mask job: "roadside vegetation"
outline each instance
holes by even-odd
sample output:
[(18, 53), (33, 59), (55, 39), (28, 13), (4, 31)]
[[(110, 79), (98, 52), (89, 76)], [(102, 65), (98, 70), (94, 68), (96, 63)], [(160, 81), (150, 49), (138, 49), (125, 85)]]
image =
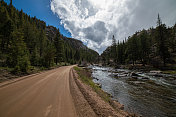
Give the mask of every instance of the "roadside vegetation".
[(84, 83), (90, 86), (103, 100), (109, 103), (111, 99), (110, 95), (102, 90), (101, 90), (100, 86), (99, 86), (92, 81), (91, 75), (91, 71), (87, 70), (89, 69), (84, 69), (80, 67), (75, 66), (74, 69), (78, 73), (79, 77), (80, 80)]
[(57, 65), (51, 66), (53, 67), (45, 68), (47, 67), (42, 67), (30, 66), (30, 70), (26, 73), (27, 72), (15, 72), (14, 74), (14, 68), (4, 67), (0, 67), (0, 82), (6, 81), (11, 79), (16, 78), (27, 75), (32, 74), (33, 74), (41, 72), (48, 70), (54, 69), (59, 67), (64, 66), (70, 65), (69, 63), (65, 63), (63, 62)]
[(176, 74), (176, 69), (175, 71), (171, 70), (167, 71), (162, 71), (162, 73), (169, 74)]
[[(97, 94), (100, 99), (102, 99), (102, 100), (101, 104), (100, 102), (96, 102), (96, 100), (94, 96), (91, 96), (91, 91), (86, 91), (83, 86), (80, 86), (80, 83), (77, 84), (82, 92), (85, 96), (88, 101), (96, 113), (97, 114), (101, 116), (101, 115), (103, 116), (107, 116), (102, 114), (104, 113), (105, 111), (107, 115), (111, 113), (112, 115), (113, 109), (121, 115), (119, 115), (117, 116), (122, 116), (122, 115), (125, 116), (134, 117), (138, 117), (138, 115), (134, 113), (129, 113), (125, 111), (124, 110), (124, 105), (123, 105), (118, 102), (114, 100), (113, 100), (111, 95), (105, 92), (101, 89), (100, 85), (93, 82), (92, 80), (91, 73), (90, 69), (79, 67), (75, 66), (74, 69), (77, 72), (78, 76), (77, 78), (79, 78), (81, 82), (91, 87), (92, 91), (96, 93), (94, 94)], [(108, 105), (110, 105), (106, 107), (105, 104), (104, 107), (102, 102), (105, 102), (103, 103)], [(90, 92), (88, 94), (84, 93), (86, 92)], [(93, 103), (95, 103), (100, 103), (97, 105)], [(78, 82), (77, 80), (76, 82)]]

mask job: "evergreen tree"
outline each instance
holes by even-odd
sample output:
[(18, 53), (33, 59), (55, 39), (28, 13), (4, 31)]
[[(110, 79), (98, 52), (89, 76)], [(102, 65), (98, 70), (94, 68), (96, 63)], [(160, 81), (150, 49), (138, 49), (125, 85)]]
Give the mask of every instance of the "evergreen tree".
[(12, 0), (10, 0), (9, 11), (10, 16), (12, 19), (13, 13), (13, 9)]
[(44, 53), (44, 49), (46, 46), (46, 38), (45, 34), (43, 30), (41, 30), (39, 36), (39, 42), (38, 46), (39, 50), (39, 56), (42, 57)]
[(15, 68), (15, 71), (16, 73), (21, 72), (28, 72), (30, 64), (29, 58), (28, 55), (28, 51), (26, 47), (26, 44), (24, 42), (24, 38), (23, 34), (21, 30), (16, 30), (12, 32), (11, 37), (9, 52), (9, 54), (7, 62), (8, 66), (11, 67)]
[(12, 0), (10, 0), (10, 6), (12, 6)]
[(158, 13), (157, 27), (156, 30), (156, 37), (158, 49), (158, 52), (160, 56), (163, 61), (165, 67), (166, 60), (169, 56), (169, 54), (167, 44), (167, 40), (165, 39), (167, 39), (166, 35), (167, 37), (166, 32), (166, 27), (164, 23), (163, 25), (159, 15)]
[(138, 57), (138, 53), (139, 49), (138, 51), (137, 38), (137, 34), (135, 34), (134, 36), (133, 34), (133, 38), (132, 36), (128, 41), (128, 48), (127, 46), (128, 50), (127, 48), (128, 59), (131, 60), (132, 60), (133, 65), (134, 65)]
[[(80, 61), (81, 56), (80, 58), (80, 53), (77, 49), (76, 52), (74, 56), (74, 57), (76, 61)], [(82, 61), (83, 61), (83, 60), (82, 59)]]
[(36, 31), (35, 26), (32, 25), (27, 22), (23, 27), (24, 36), (24, 40), (27, 45), (27, 48), (29, 49), (30, 55), (34, 50), (36, 45), (37, 37), (37, 29)]
[[(55, 61), (57, 66), (58, 62), (61, 62), (62, 60), (63, 59), (59, 56), (64, 56), (60, 54), (63, 52), (60, 52), (64, 50), (59, 50), (64, 48), (60, 47), (59, 43), (60, 45), (59, 39), (60, 41), (60, 35), (59, 30), (58, 30), (54, 39), (54, 43), (56, 50), (55, 58), (57, 59)], [(59, 61), (59, 59), (60, 59), (60, 60)]]
[(0, 33), (3, 37), (2, 38), (1, 47), (3, 54), (5, 52), (9, 43), (9, 37), (11, 33), (13, 30), (13, 23), (10, 18), (8, 12), (6, 8), (2, 6), (0, 6), (0, 17), (1, 15), (0, 22)]
[(139, 36), (139, 44), (140, 42), (139, 47), (140, 45), (139, 50), (140, 52), (139, 55), (142, 63), (144, 66), (149, 59), (150, 47), (149, 42), (149, 38), (146, 31), (144, 29)]
[[(59, 30), (59, 28), (54, 39), (54, 43), (56, 50), (56, 55), (55, 53), (56, 57), (55, 55), (56, 61), (56, 65), (59, 61), (59, 63), (64, 62), (64, 60), (65, 56), (63, 56), (67, 54), (65, 53), (64, 52), (64, 43), (62, 39), (61, 41), (61, 36)], [(68, 58), (68, 55), (67, 56)]]
[[(15, 68), (16, 73), (17, 72), (27, 72), (31, 63), (32, 66), (43, 67), (50, 67), (55, 64), (53, 64), (54, 58), (56, 61), (57, 59), (56, 64), (63, 61), (73, 63), (82, 59), (89, 61), (93, 61), (99, 55), (94, 51), (90, 50), (86, 48), (78, 47), (74, 46), (78, 41), (74, 39), (69, 39), (60, 34), (59, 30), (55, 31), (55, 27), (54, 26), (50, 32), (49, 26), (48, 25), (47, 27), (45, 22), (40, 20), (35, 17), (31, 17), (23, 12), (23, 10), (18, 11), (12, 4), (12, 0), (11, 0), (9, 5), (2, 0), (0, 2), (0, 58), (0, 65), (6, 67), (10, 67)], [(55, 32), (57, 32), (57, 36), (53, 39)], [(76, 57), (74, 56), (75, 54), (76, 52)]]
[(169, 45), (172, 51), (171, 50), (172, 53), (176, 52), (176, 23), (175, 26), (172, 28), (171, 32), (170, 36), (171, 34)]
[(49, 67), (53, 66), (54, 63), (55, 51), (54, 45), (52, 43), (48, 42), (48, 45), (46, 49), (45, 47), (44, 59), (44, 63), (45, 67)]
[(117, 47), (116, 40), (113, 34), (112, 40), (112, 44), (111, 48), (112, 52), (112, 57), (115, 64), (117, 63)]
[[(113, 42), (112, 45), (105, 50), (102, 54), (101, 57), (103, 61), (104, 64), (107, 65), (109, 64), (110, 59), (114, 58), (114, 54), (116, 53), (117, 55), (117, 60), (118, 64), (122, 64), (126, 63), (129, 64), (133, 63), (133, 64), (137, 63), (145, 65), (146, 64), (151, 65), (151, 64), (155, 67), (157, 67), (161, 65), (163, 62), (163, 65), (166, 65), (166, 61), (167, 62), (171, 64), (175, 63), (176, 41), (176, 25), (172, 27), (168, 27), (168, 29), (164, 23), (163, 25), (160, 18), (158, 14), (157, 27), (155, 28), (150, 28), (150, 29), (137, 32), (130, 37), (126, 40), (121, 43), (118, 42), (116, 51), (115, 53), (113, 49), (113, 48), (115, 44), (113, 44), (115, 42), (114, 39), (114, 35), (113, 38)], [(168, 66), (172, 67), (171, 65)]]
[(19, 25), (18, 23), (19, 27), (23, 28), (25, 20), (24, 18), (24, 14), (22, 8), (21, 11), (19, 13)]
[(64, 62), (64, 44), (63, 40), (59, 39), (58, 45), (59, 47), (58, 51), (59, 49), (58, 54), (58, 62)]

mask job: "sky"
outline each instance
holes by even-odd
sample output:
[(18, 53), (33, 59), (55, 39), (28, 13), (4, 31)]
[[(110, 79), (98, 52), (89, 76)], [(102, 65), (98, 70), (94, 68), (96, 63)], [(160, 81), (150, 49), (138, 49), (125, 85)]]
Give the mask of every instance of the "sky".
[(32, 16), (35, 16), (40, 19), (45, 21), (47, 24), (52, 25), (58, 28), (59, 27), (61, 33), (65, 36), (74, 38), (80, 40), (91, 49), (95, 50), (101, 54), (108, 46), (112, 44), (112, 36), (114, 35), (116, 40), (121, 41), (135, 33), (137, 31), (144, 29), (148, 29), (153, 26), (154, 27), (156, 26), (157, 18), (158, 13), (159, 13), (163, 23), (164, 23), (168, 26), (173, 26), (176, 22), (176, 0), (13, 0), (13, 4), (16, 8), (21, 9), (26, 13)]
[[(46, 22), (47, 25), (51, 25), (56, 27), (60, 29), (60, 31), (64, 36), (71, 37), (70, 31), (69, 33), (64, 27), (64, 26), (60, 24), (60, 19), (57, 15), (53, 13), (50, 7), (50, 0), (12, 0), (13, 5), (19, 10), (21, 10), (22, 8), (23, 12), (24, 12), (33, 17), (35, 16), (40, 19)], [(9, 4), (10, 0), (3, 0)]]
[(135, 33), (135, 32), (143, 29), (147, 29), (153, 26), (154, 28), (156, 25), (158, 12), (160, 15), (162, 20), (167, 26), (171, 26), (175, 24), (176, 20), (176, 0), (51, 0), (51, 10), (60, 17), (62, 23), (65, 29), (69, 30), (73, 38), (79, 39), (86, 43), (88, 47), (97, 51), (101, 54), (106, 47), (112, 44), (112, 36), (114, 35), (116, 39), (121, 41)]

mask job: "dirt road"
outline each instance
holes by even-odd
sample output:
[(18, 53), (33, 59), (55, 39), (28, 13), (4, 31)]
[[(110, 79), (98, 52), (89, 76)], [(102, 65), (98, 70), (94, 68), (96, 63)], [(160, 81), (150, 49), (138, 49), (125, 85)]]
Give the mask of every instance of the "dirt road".
[(77, 117), (76, 112), (72, 97), (70, 93), (69, 82), (69, 75), (70, 69), (74, 66), (68, 66), (64, 67), (61, 67), (57, 69), (52, 70), (33, 76), (27, 78), (0, 88), (0, 117)]

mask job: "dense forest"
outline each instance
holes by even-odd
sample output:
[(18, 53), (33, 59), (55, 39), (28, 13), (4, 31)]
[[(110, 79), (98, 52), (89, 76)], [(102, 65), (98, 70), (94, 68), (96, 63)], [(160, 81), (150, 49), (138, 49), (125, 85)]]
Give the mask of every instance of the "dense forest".
[(146, 65), (150, 65), (156, 68), (164, 69), (176, 69), (176, 64), (175, 66), (176, 60), (176, 24), (172, 27), (168, 27), (163, 23), (162, 22), (160, 17), (158, 13), (157, 25), (156, 28), (151, 28), (147, 30), (143, 29), (142, 31), (139, 31), (134, 34), (123, 41), (120, 41), (116, 42), (116, 40), (114, 36), (113, 35), (112, 41), (112, 45), (107, 48), (102, 54), (101, 56), (102, 62), (104, 65), (109, 65), (116, 66), (126, 64), (130, 64), (134, 65), (136, 64), (140, 64), (144, 66)]
[(62, 63), (73, 64), (79, 63), (83, 61), (90, 62), (94, 62), (98, 56), (98, 53), (92, 50), (87, 48), (81, 41), (75, 39), (64, 37), (59, 31), (59, 30), (52, 26), (46, 26), (45, 22), (40, 20), (35, 17), (31, 17), (23, 12), (23, 10), (17, 10), (12, 4), (12, 0), (9, 5), (2, 0), (0, 0), (0, 67), (4, 67), (13, 68), (13, 73), (26, 73), (35, 67), (41, 67), (48, 68)]

